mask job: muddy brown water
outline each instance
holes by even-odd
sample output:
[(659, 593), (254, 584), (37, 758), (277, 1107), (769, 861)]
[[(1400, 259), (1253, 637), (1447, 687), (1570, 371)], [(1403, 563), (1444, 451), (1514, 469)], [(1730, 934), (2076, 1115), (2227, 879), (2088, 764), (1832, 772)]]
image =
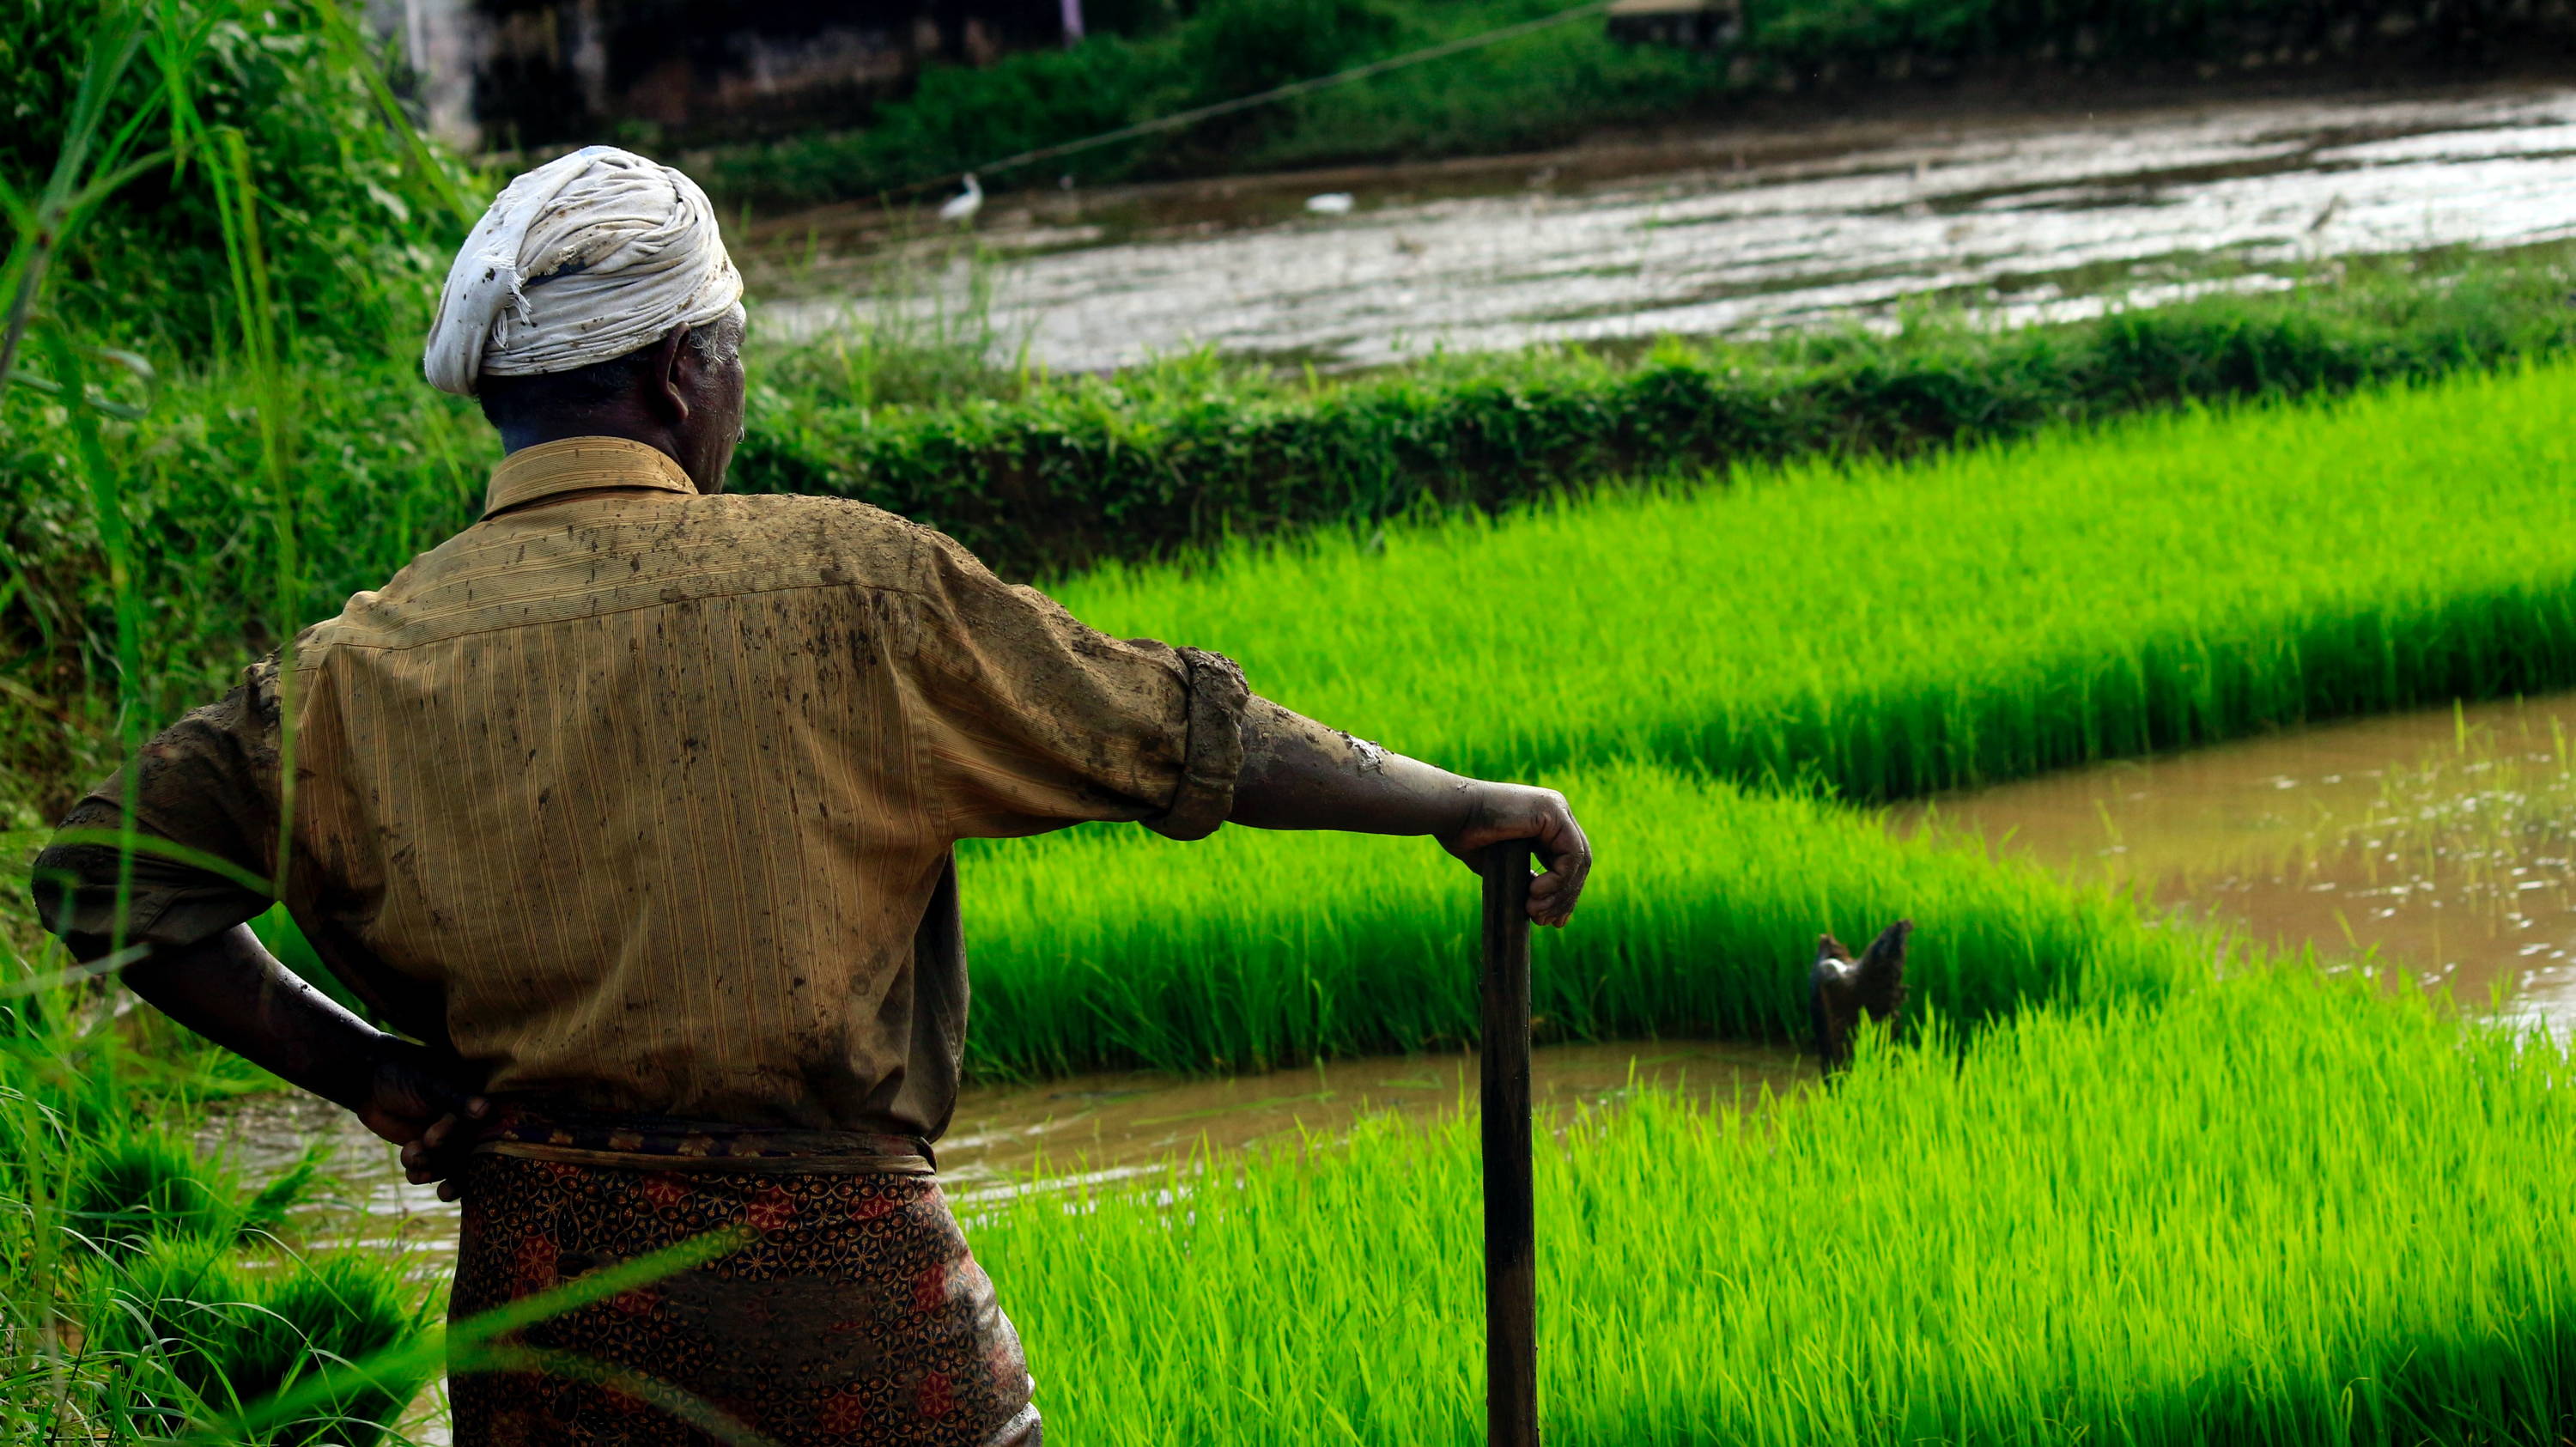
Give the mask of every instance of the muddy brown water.
[(2313, 947), (2332, 963), (2371, 956), (2392, 971), (2481, 1009), (2498, 996), (2503, 1013), (2569, 1030), (2576, 1016), (2576, 694), (2334, 724), (2167, 757), (2100, 766), (1933, 801), (1895, 814), (1897, 828), (1919, 828), (1927, 819), (1982, 835), (1994, 849), (2022, 853), (2072, 877), (2130, 885), (2155, 904), (2206, 918), (2273, 947)]
[[(1420, 1117), (1473, 1109), (1478, 1088), (1475, 1057), (1451, 1054), (1360, 1058), (1292, 1070), (1219, 1079), (1185, 1079), (1142, 1072), (1087, 1075), (1033, 1084), (969, 1086), (938, 1152), (943, 1180), (953, 1198), (970, 1205), (1026, 1190), (1145, 1176), (1173, 1157), (1199, 1149), (1232, 1150), (1344, 1134), (1361, 1115), (1391, 1112)], [(414, 1257), (424, 1272), (444, 1271), (455, 1251), (455, 1207), (403, 1179), (388, 1147), (358, 1126), (353, 1117), (310, 1096), (254, 1096), (217, 1107), (203, 1137), (261, 1174), (288, 1166), (316, 1139), (334, 1140), (333, 1187), (309, 1206), (306, 1223), (320, 1239), (352, 1240)], [(1812, 1065), (1788, 1048), (1681, 1040), (1544, 1046), (1533, 1052), (1533, 1099), (1542, 1120), (1562, 1123), (1581, 1107), (1616, 1103), (1640, 1083), (1682, 1089), (1712, 1102), (1753, 1108), (1765, 1095), (1787, 1096), (1815, 1078)]]
[[(1194, 347), (1343, 368), (1401, 361), (1436, 348), (1470, 350), (1680, 334), (1748, 334), (1851, 320), (1885, 323), (1927, 297), (1970, 304), (2000, 322), (2068, 318), (2219, 289), (2273, 289), (2342, 255), (2529, 244), (2576, 235), (2576, 89), (2528, 88), (2175, 104), (2112, 116), (1925, 117), (1920, 122), (1720, 132), (1599, 167), (1574, 154), (1301, 177), (1302, 185), (1351, 193), (1348, 215), (1310, 215), (1294, 190), (1257, 180), (1199, 187), (1149, 206), (1130, 192), (999, 201), (982, 218), (981, 244), (1000, 257), (991, 316), (1008, 346), (1053, 369), (1107, 369)], [(895, 311), (959, 310), (968, 287), (963, 267), (906, 282), (918, 295), (870, 299), (826, 262), (799, 281), (770, 271), (758, 326), (770, 336), (816, 336)], [(810, 220), (820, 239), (849, 217)]]

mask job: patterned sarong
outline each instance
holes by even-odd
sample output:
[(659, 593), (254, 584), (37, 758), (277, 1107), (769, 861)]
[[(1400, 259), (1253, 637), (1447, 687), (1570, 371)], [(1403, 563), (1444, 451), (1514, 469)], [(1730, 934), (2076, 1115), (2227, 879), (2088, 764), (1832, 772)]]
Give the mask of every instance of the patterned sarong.
[(571, 1123), (506, 1110), (463, 1170), (464, 1220), (450, 1319), (458, 1321), (625, 1261), (724, 1231), (747, 1243), (704, 1265), (528, 1326), (497, 1344), (543, 1370), (459, 1370), (450, 1381), (456, 1447), (515, 1447), (519, 1444), (708, 1444), (757, 1440), (794, 1447), (1037, 1447), (1040, 1431), (1021, 1345), (949, 1211), (924, 1150), (896, 1139), (693, 1128), (681, 1123)]

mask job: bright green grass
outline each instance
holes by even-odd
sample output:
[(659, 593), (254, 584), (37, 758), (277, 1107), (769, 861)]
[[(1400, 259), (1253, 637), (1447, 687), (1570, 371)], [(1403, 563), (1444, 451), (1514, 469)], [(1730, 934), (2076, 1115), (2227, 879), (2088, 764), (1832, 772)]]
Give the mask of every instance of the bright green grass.
[[(1109, 1065), (1242, 1070), (1337, 1055), (1458, 1045), (1475, 1032), (1476, 877), (1427, 840), (1229, 830), (1196, 845), (1091, 829), (972, 850), (962, 876), (976, 993), (969, 1059), (985, 1075), (1041, 1075)], [(1533, 996), (1541, 1034), (1597, 1038), (1660, 1033), (1784, 1036), (1803, 1029), (1803, 982), (1822, 929), (1862, 938), (1903, 915), (1919, 921), (1908, 970), (1917, 998), (1961, 1019), (1980, 1020), (2034, 1001), (2157, 992), (2193, 971), (2204, 941), (2141, 927), (2135, 911), (2110, 895), (2069, 890), (2034, 868), (1991, 862), (1979, 851), (1891, 841), (1872, 817), (1816, 801), (1758, 794), (1640, 765), (1562, 778), (1599, 845), (1597, 880), (1569, 930), (1539, 932)]]
[(2576, 672), (2576, 366), (2549, 365), (2317, 405), (2160, 417), (1905, 465), (1804, 465), (1646, 497), (1598, 497), (1491, 525), (1467, 522), (1236, 555), (1207, 575), (1111, 568), (1058, 590), (1075, 613), (1116, 634), (1158, 636), (1235, 653), (1259, 690), (1307, 713), (1463, 771), (1506, 776), (1619, 757), (1670, 760), (1745, 779), (1814, 776), (1852, 798), (1890, 798), (2349, 713), (2565, 684)]
[[(1951, 853), (1888, 846), (1868, 820), (1694, 780), (1695, 768), (1744, 777), (1812, 777), (1866, 799), (2352, 712), (2576, 680), (2576, 449), (2558, 420), (2576, 399), (2576, 368), (2552, 367), (2312, 407), (2168, 418), (1902, 466), (1739, 475), (1733, 486), (1643, 498), (1602, 497), (1496, 525), (1458, 523), (1389, 534), (1381, 550), (1332, 541), (1237, 557), (1208, 577), (1113, 569), (1062, 591), (1095, 624), (1233, 650), (1261, 690), (1325, 719), (1472, 772), (1551, 776), (1584, 816), (1600, 857), (1594, 895), (1570, 931), (1542, 942), (1537, 989), (1546, 1030), (1595, 1037), (1658, 1031), (1789, 1035), (1817, 930), (1863, 935), (1902, 914), (1921, 922), (1914, 976), (1926, 999), (1961, 1019), (1984, 1019), (2034, 999), (2067, 998), (2135, 933), (2105, 926), (2110, 905)], [(973, 1060), (988, 1073), (1047, 1073), (1107, 1064), (1226, 1069), (1453, 1043), (1471, 1035), (1470, 878), (1428, 845), (1371, 839), (1267, 838), (1241, 830), (1180, 847), (1127, 830), (978, 849), (966, 874), (979, 1000)], [(2117, 988), (2170, 977), (2168, 964), (2121, 960)]]
[[(1647, 1096), (1541, 1148), (1538, 1194), (1543, 1421), (1559, 1447), (1700, 1443), (2554, 1443), (2576, 1426), (2576, 1114), (2567, 1105), (2575, 1060), (2345, 981), (2289, 967), (2186, 993), (2169, 1004), (2023, 1013), (1962, 1057), (1943, 1050), (1873, 1052), (1838, 1091), (1746, 1118)], [(968, 1225), (1027, 1341), (1052, 1437), (1133, 1444), (1479, 1443), (1482, 1359), (1474, 1128), (1366, 1129), (1349, 1146), (1173, 1174), (1168, 1208), (1120, 1192), (1032, 1195)]]

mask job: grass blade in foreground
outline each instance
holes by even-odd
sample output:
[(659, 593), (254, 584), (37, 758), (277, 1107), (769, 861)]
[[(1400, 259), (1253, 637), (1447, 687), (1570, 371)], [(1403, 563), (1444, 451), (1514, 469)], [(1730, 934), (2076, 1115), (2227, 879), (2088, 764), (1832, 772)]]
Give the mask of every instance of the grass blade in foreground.
[[(1649, 1096), (1540, 1146), (1539, 1199), (1544, 1433), (1561, 1447), (1919, 1442), (2199, 1444), (2552, 1443), (2576, 1425), (2576, 1258), (2566, 1248), (2568, 1202), (2576, 1199), (2575, 1062), (2557, 1050), (2291, 965), (2151, 1003), (2019, 1015), (1970, 1052), (1867, 1050), (1842, 1090), (1750, 1117)], [(1479, 1442), (1474, 1122), (1364, 1130), (1350, 1146), (1170, 1176), (1168, 1207), (1108, 1189), (1027, 1195), (969, 1229), (1032, 1346), (1041, 1406), (1069, 1439), (1149, 1443)]]

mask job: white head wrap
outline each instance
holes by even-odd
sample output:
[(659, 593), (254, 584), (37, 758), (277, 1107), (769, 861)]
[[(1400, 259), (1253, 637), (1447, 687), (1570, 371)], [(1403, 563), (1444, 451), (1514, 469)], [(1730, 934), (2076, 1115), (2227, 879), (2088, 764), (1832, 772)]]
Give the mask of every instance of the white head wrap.
[(450, 269), (424, 351), (424, 371), (432, 386), (472, 396), (482, 375), (519, 376), (567, 371), (626, 354), (659, 340), (677, 325), (702, 326), (735, 310), (744, 287), (720, 237), (712, 205), (701, 189), (683, 173), (614, 147), (592, 146), (527, 171), (506, 187), (470, 233)]

